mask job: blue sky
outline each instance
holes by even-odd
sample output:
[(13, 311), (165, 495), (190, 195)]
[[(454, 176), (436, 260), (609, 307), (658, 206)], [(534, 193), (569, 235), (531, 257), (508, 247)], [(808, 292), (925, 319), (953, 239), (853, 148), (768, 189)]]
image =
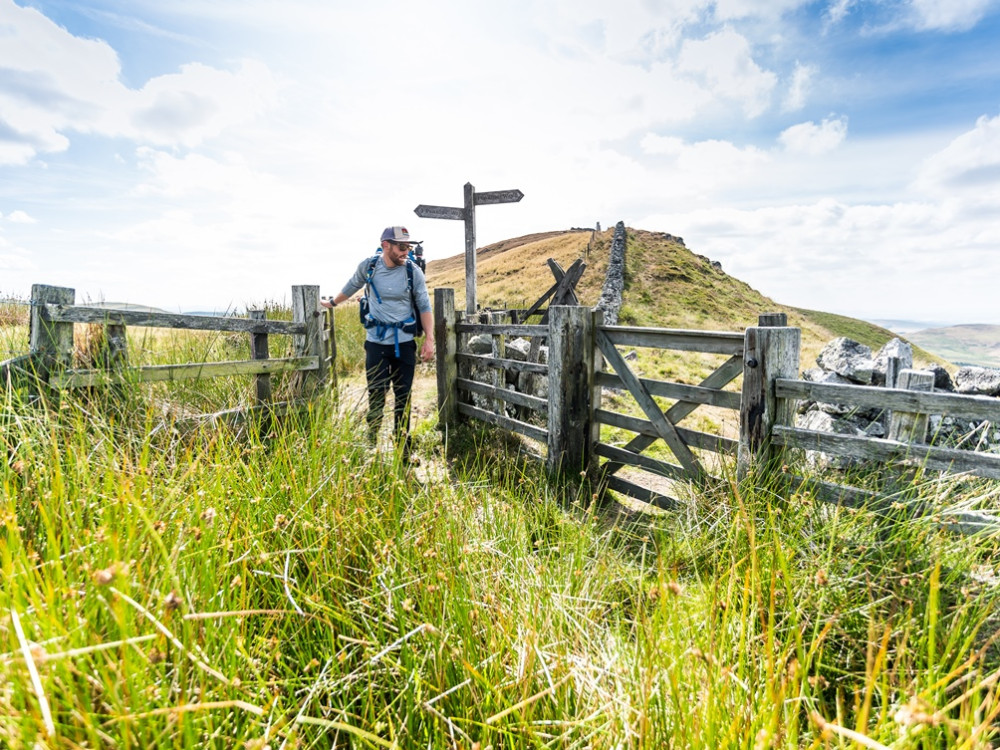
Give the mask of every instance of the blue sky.
[(463, 251), (462, 223), (415, 218), (416, 204), (460, 205), (466, 181), (481, 191), (520, 188), (523, 202), (477, 209), (479, 245), (537, 231), (616, 223), (683, 236), (688, 246), (779, 302), (861, 317), (1000, 324), (995, 288), (1000, 272), (1000, 1), (996, 0), (771, 0), (514, 0), (501, 4), (458, 0), (343, 2), (314, 0), (0, 1), (0, 293), (26, 297), (33, 282), (75, 287), (79, 298), (155, 305), (169, 310), (222, 309), (287, 298), (292, 284), (320, 284), (324, 293), (335, 293), (387, 224), (407, 224), (433, 260)]

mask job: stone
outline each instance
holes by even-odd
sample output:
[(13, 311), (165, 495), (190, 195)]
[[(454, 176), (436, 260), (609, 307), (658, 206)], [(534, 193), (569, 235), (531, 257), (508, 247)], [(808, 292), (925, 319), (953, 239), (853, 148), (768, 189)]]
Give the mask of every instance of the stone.
[(530, 350), (530, 342), (522, 337), (506, 341), (506, 358), (513, 360), (523, 362), (527, 361)]
[(470, 353), (477, 355), (492, 354), (493, 348), (493, 343), (492, 336), (482, 334), (470, 337), (468, 344), (468, 349)]
[(875, 356), (873, 361), (874, 367), (872, 381), (874, 385), (885, 386), (888, 361), (891, 357), (898, 358), (899, 362), (897, 373), (904, 369), (911, 369), (913, 365), (913, 357), (912, 346), (898, 338), (893, 338), (882, 347)]
[(956, 391), (962, 394), (967, 394), (996, 396), (1000, 395), (1000, 369), (987, 368), (971, 366), (964, 366), (957, 371), (954, 382)]
[(933, 364), (923, 369), (934, 374), (934, 389), (938, 391), (953, 392), (955, 389), (949, 372), (942, 366), (938, 364)]
[(871, 383), (874, 366), (871, 349), (863, 344), (844, 337), (840, 337), (833, 340), (826, 345), (817, 357), (817, 364), (824, 370), (834, 372), (853, 383), (867, 385)]

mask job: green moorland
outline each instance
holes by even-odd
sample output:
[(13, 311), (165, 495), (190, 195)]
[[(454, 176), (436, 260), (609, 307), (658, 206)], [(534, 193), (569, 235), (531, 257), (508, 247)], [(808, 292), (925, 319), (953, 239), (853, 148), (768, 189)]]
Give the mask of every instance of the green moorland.
[[(338, 308), (342, 387), (339, 407), (330, 393), (307, 414), (262, 429), (200, 428), (189, 416), (247, 402), (250, 387), (238, 379), (67, 394), (57, 403), (27, 405), (23, 392), (0, 390), (4, 461), (0, 463), (0, 671), (0, 746), (15, 748), (233, 747), (238, 748), (539, 748), (992, 747), (998, 739), (1000, 665), (996, 539), (946, 535), (936, 524), (822, 506), (806, 495), (786, 493), (778, 480), (756, 477), (686, 494), (682, 513), (625, 513), (597, 504), (587, 484), (557, 483), (501, 433), (469, 429), (443, 438), (432, 415), (414, 425), (421, 468), (406, 467), (387, 446), (367, 447), (349, 386), (359, 369), (356, 313)], [(237, 358), (249, 352), (239, 337), (131, 333), (128, 352), (133, 362)], [(910, 491), (941, 509), (995, 505), (996, 483), (925, 477)], [(0, 351), (16, 353), (26, 345), (25, 327), (15, 311), (0, 329)]]

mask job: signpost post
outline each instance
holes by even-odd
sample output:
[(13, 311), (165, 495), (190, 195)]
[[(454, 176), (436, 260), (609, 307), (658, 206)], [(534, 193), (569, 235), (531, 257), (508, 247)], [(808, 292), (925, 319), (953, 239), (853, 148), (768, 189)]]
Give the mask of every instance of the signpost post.
[(427, 205), (421, 204), (414, 209), (416, 215), (422, 218), (451, 219), (464, 221), (465, 227), (466, 305), (466, 312), (471, 314), (477, 311), (476, 272), (475, 206), (519, 202), (524, 196), (520, 189), (493, 191), (476, 193), (472, 183), (466, 183), (464, 187), (464, 204), (463, 208)]

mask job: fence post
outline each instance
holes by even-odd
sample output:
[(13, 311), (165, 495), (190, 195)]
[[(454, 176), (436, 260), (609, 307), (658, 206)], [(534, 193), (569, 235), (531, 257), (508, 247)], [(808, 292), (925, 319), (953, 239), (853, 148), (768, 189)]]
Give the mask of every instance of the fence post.
[[(251, 351), (251, 360), (267, 360), (269, 356), (269, 350), (268, 333), (252, 332), (250, 345)], [(271, 379), (269, 373), (260, 373), (255, 376), (256, 402), (259, 406), (268, 403), (271, 399)], [(266, 321), (266, 310), (248, 310), (249, 319), (257, 321)]]
[[(44, 315), (44, 305), (49, 304), (58, 304), (73, 305), (75, 301), (75, 289), (36, 284), (32, 288), (29, 327), (29, 349), (36, 368), (36, 374), (41, 381), (47, 383), (50, 375), (56, 370), (71, 367), (73, 354), (73, 322), (50, 322)], [(40, 390), (33, 386), (31, 393), (38, 396)]]
[(549, 310), (549, 364), (548, 451), (548, 469), (554, 473), (587, 471), (591, 465), (593, 450), (589, 439), (591, 432), (591, 398), (594, 380), (594, 340), (593, 319), (590, 308), (583, 306), (551, 306)]
[[(339, 401), (339, 395), (338, 380), (336, 368), (337, 349), (335, 319), (335, 309), (329, 308), (324, 310), (324, 355), (328, 363), (329, 375), (330, 380), (335, 403)], [(321, 368), (325, 364), (321, 362)]]
[[(926, 436), (930, 417), (926, 414), (893, 411), (891, 415), (888, 433), (888, 439), (901, 442), (914, 443), (926, 443)], [(905, 369), (899, 372), (896, 384), (896, 388), (905, 390), (933, 392), (934, 380), (933, 373), (909, 369)]]
[[(491, 335), (491, 357), (495, 360), (506, 359), (506, 336), (501, 333)], [(506, 368), (491, 368), (491, 379), (493, 387), (500, 389), (506, 389)], [(503, 325), (505, 313), (494, 311), (487, 313), (485, 323), (493, 325)], [(497, 415), (505, 415), (505, 403), (500, 397), (492, 400), (491, 408)]]
[(311, 399), (322, 387), (326, 381), (326, 373), (322, 365), (323, 353), (323, 343), (319, 295), (320, 286), (316, 285), (297, 285), (292, 287), (292, 300), (293, 322), (304, 323), (306, 328), (305, 335), (294, 335), (294, 347), (296, 356), (316, 356), (320, 364), (317, 370), (304, 371), (302, 375), (300, 396)]
[(775, 313), (764, 313), (759, 315), (758, 323), (758, 327), (783, 327), (787, 326), (787, 314), (782, 312), (777, 312)]
[(754, 463), (773, 463), (781, 455), (771, 444), (772, 427), (776, 424), (788, 425), (792, 423), (793, 401), (775, 398), (774, 380), (781, 378), (794, 379), (798, 375), (801, 332), (797, 327), (748, 327), (745, 334), (744, 367), (740, 414), (740, 435), (738, 451), (738, 477), (744, 477)]
[(439, 429), (444, 429), (446, 433), (457, 425), (457, 340), (455, 324), (456, 319), (454, 290), (449, 288), (435, 288), (434, 293), (434, 318), (436, 350), (436, 368)]

